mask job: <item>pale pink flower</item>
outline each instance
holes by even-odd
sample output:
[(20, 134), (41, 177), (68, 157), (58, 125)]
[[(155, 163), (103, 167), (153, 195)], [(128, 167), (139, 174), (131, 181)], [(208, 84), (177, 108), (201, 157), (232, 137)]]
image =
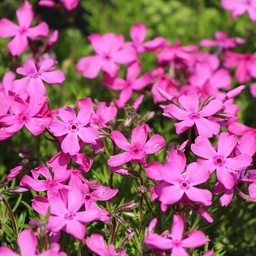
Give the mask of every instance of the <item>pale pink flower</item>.
[(161, 150), (165, 145), (165, 141), (163, 137), (157, 134), (153, 135), (147, 142), (147, 134), (148, 136), (147, 125), (143, 124), (133, 129), (131, 137), (131, 144), (120, 131), (113, 131), (110, 136), (111, 138), (117, 146), (125, 151), (123, 153), (111, 156), (108, 160), (108, 166), (115, 167), (120, 166), (132, 160), (136, 162), (145, 163), (146, 154), (153, 154)]
[(23, 65), (22, 67), (17, 68), (16, 72), (27, 77), (19, 79), (13, 82), (13, 89), (16, 93), (20, 94), (26, 92), (32, 97), (36, 95), (46, 95), (46, 89), (44, 85), (43, 81), (52, 84), (62, 84), (65, 79), (64, 73), (60, 70), (51, 70), (56, 64), (57, 66), (57, 61), (50, 59), (45, 59), (41, 61), (39, 65), (39, 69), (37, 68), (35, 63), (32, 59), (28, 59)]
[(224, 8), (231, 11), (232, 15), (232, 16), (234, 19), (242, 15), (246, 12), (248, 12), (249, 16), (252, 21), (256, 21), (256, 0), (221, 0), (221, 3)]
[(150, 245), (151, 247), (163, 250), (171, 250), (171, 255), (174, 256), (187, 256), (189, 255), (185, 250), (183, 247), (188, 248), (196, 248), (201, 246), (205, 244), (210, 241), (201, 230), (193, 230), (188, 233), (185, 238), (183, 238), (184, 226), (184, 222), (183, 218), (179, 215), (174, 215), (171, 233), (164, 236), (161, 236), (155, 233), (149, 233), (147, 237), (145, 238), (144, 243)]
[(8, 48), (12, 56), (13, 55), (21, 55), (25, 51), (28, 46), (28, 38), (35, 39), (39, 37), (45, 37), (49, 34), (49, 29), (48, 25), (44, 22), (42, 22), (38, 25), (34, 27), (31, 27), (32, 22), (34, 13), (33, 12), (32, 5), (26, 0), (25, 0), (24, 4), (19, 8), (17, 9), (16, 14), (18, 21), (19, 26), (9, 20), (5, 18), (0, 20), (0, 37), (8, 38), (9, 37), (14, 37), (12, 41), (8, 43)]
[(219, 132), (220, 126), (218, 123), (206, 118), (215, 114), (222, 109), (223, 103), (219, 100), (212, 100), (206, 105), (200, 104), (199, 97), (198, 95), (193, 93), (193, 94), (179, 96), (178, 100), (179, 106), (174, 104), (170, 104), (164, 107), (164, 111), (163, 115), (172, 118), (182, 121), (174, 124), (177, 135), (182, 133), (190, 128), (195, 125), (197, 130), (197, 133), (206, 137), (211, 137)]
[(77, 64), (76, 67), (79, 72), (83, 74), (84, 77), (89, 78), (95, 78), (98, 74), (100, 70), (101, 70), (107, 73), (112, 77), (116, 76), (117, 73), (120, 68), (116, 63), (124, 64), (128, 64), (136, 60), (136, 53), (133, 47), (125, 45), (123, 35), (116, 35), (112, 33), (108, 33), (103, 35), (97, 34), (91, 34), (88, 38), (96, 54), (95, 56), (89, 56), (81, 58)]

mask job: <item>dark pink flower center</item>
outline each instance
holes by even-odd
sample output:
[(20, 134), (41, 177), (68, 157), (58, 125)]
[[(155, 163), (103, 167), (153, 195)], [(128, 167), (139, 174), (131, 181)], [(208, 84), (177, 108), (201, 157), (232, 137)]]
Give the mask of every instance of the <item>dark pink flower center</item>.
[(85, 197), (86, 200), (90, 200), (91, 196), (90, 198), (90, 194), (86, 194)]
[(214, 159), (214, 164), (221, 167), (222, 166), (225, 164), (225, 160), (223, 156), (219, 155), (220, 156), (215, 156)]
[(43, 72), (37, 72), (31, 75), (31, 77), (35, 79), (40, 77), (42, 73)]
[(195, 112), (194, 112), (190, 114), (189, 113), (189, 118), (192, 119), (198, 119), (200, 117), (199, 113)]
[(64, 217), (65, 219), (70, 220), (74, 219), (74, 218), (76, 215), (76, 213), (70, 212), (68, 213), (66, 213)]
[(74, 123), (73, 122), (70, 126), (70, 130), (73, 132), (79, 131), (78, 130), (78, 125)]
[(185, 190), (189, 189), (190, 185), (190, 183), (188, 181), (184, 180), (180, 182), (180, 185), (181, 189)]
[(181, 247), (181, 241), (176, 239), (177, 240), (173, 240), (172, 243), (173, 247)]
[(104, 54), (103, 57), (104, 60), (109, 61), (111, 60), (111, 56), (108, 54)]
[(20, 27), (18, 31), (20, 35), (22, 35), (26, 33), (28, 29), (25, 27)]
[(56, 186), (56, 182), (54, 180), (51, 180), (47, 181), (47, 186), (48, 188), (52, 188)]
[(22, 116), (21, 119), (22, 122), (26, 122), (27, 121), (27, 117), (26, 116)]

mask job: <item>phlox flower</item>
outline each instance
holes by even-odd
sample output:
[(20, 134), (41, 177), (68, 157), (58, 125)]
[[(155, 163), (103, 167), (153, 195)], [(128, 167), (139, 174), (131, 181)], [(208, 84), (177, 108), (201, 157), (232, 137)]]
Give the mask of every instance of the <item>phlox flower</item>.
[(14, 73), (10, 71), (6, 72), (2, 80), (2, 82), (0, 82), (0, 116), (4, 114), (7, 114), (9, 109), (10, 109), (12, 102), (13, 95), (12, 90), (12, 84), (15, 78), (15, 73)]
[(32, 5), (26, 0), (25, 0), (24, 4), (19, 8), (17, 9), (16, 14), (18, 22), (18, 25), (9, 20), (5, 18), (0, 20), (0, 37), (6, 38), (15, 36), (14, 37), (11, 42), (8, 43), (8, 48), (12, 56), (21, 55), (26, 49), (28, 45), (28, 38), (35, 39), (39, 37), (46, 37), (49, 32), (49, 28), (46, 22), (42, 22), (38, 25), (34, 27), (31, 27), (32, 22), (33, 18), (33, 12)]
[(77, 102), (78, 110), (85, 109), (91, 110), (92, 114), (91, 120), (91, 124), (97, 126), (95, 127), (104, 128), (109, 128), (106, 123), (114, 119), (117, 113), (117, 108), (112, 104), (109, 105), (111, 106), (107, 106), (106, 102), (100, 102), (97, 104), (97, 108), (95, 112), (94, 110), (94, 106), (92, 102), (91, 98), (83, 98), (85, 99), (81, 99)]
[(181, 41), (177, 41), (174, 45), (168, 44), (164, 45), (166, 46), (161, 50), (161, 52), (156, 55), (157, 61), (158, 59), (159, 64), (175, 64), (176, 68), (178, 66), (192, 67), (193, 66), (195, 61), (195, 57), (192, 55), (197, 52), (198, 52), (198, 47), (193, 45), (183, 46), (181, 45)]
[(37, 69), (35, 62), (31, 59), (26, 60), (22, 67), (17, 68), (16, 72), (27, 77), (19, 79), (13, 82), (13, 89), (16, 93), (20, 94), (26, 92), (32, 97), (36, 95), (46, 95), (46, 89), (43, 82), (44, 81), (50, 84), (62, 84), (65, 79), (64, 73), (60, 70), (51, 70), (58, 63), (54, 60), (49, 58), (42, 60), (39, 64)]
[(152, 196), (158, 198), (162, 203), (164, 205), (174, 204), (175, 203), (182, 199), (186, 204), (187, 198), (192, 201), (201, 203), (206, 206), (211, 205), (212, 201), (211, 202), (212, 196), (211, 192), (205, 189), (198, 188), (194, 187), (207, 181), (209, 177), (210, 173), (207, 169), (205, 169), (197, 163), (192, 163), (188, 165), (185, 172), (182, 172), (185, 170), (179, 168), (184, 166), (183, 164), (179, 166), (174, 162), (170, 161), (163, 165), (158, 167), (162, 182), (159, 184), (154, 186), (152, 190), (153, 192)]
[(173, 215), (173, 222), (171, 230), (171, 233), (164, 236), (161, 236), (155, 233), (149, 233), (143, 242), (153, 248), (164, 250), (171, 250), (171, 256), (189, 256), (189, 254), (185, 251), (184, 247), (187, 248), (196, 248), (201, 246), (205, 244), (210, 241), (201, 230), (194, 230), (189, 232), (185, 238), (183, 238), (184, 226), (184, 222), (183, 218), (179, 215)]
[(193, 153), (201, 157), (205, 158), (205, 160), (199, 158), (198, 162), (207, 168), (211, 173), (216, 169), (216, 174), (218, 181), (222, 183), (225, 188), (230, 190), (233, 188), (237, 181), (236, 171), (243, 170), (249, 166), (252, 160), (250, 156), (246, 154), (239, 154), (233, 157), (231, 154), (237, 145), (238, 139), (233, 135), (229, 135), (226, 131), (220, 134), (218, 140), (218, 144), (216, 149), (212, 146), (210, 142), (206, 137), (202, 136), (198, 136), (195, 141), (195, 143), (191, 145), (191, 149)]
[(222, 31), (218, 31), (216, 32), (215, 33), (215, 40), (204, 39), (200, 41), (200, 46), (205, 47), (212, 47), (216, 46), (220, 48), (221, 49), (225, 49), (234, 48), (239, 44), (243, 44), (247, 41), (241, 38), (229, 38), (227, 33), (221, 32)]
[(144, 73), (144, 74), (137, 78), (141, 70), (141, 63), (138, 61), (136, 61), (132, 63), (127, 67), (127, 72), (126, 79), (123, 79), (119, 77), (113, 78), (108, 75), (104, 75), (103, 79), (103, 83), (109, 87), (110, 89), (117, 90), (121, 90), (121, 92), (118, 99), (117, 98), (116, 105), (120, 108), (121, 108), (125, 107), (127, 103), (132, 97), (133, 91), (139, 91), (146, 87), (148, 85), (153, 81), (151, 74), (148, 72)]
[(15, 253), (14, 251), (9, 248), (5, 246), (1, 246), (0, 249), (0, 255), (5, 256), (20, 256), (18, 255), (25, 256), (37, 256), (35, 255), (42, 256), (66, 256), (68, 255), (64, 252), (60, 252), (60, 245), (56, 243), (52, 243), (49, 249), (41, 253), (37, 251), (38, 242), (36, 237), (33, 233), (31, 229), (24, 229), (19, 235), (17, 240), (20, 251), (20, 254)]
[(94, 127), (90, 127), (90, 123), (92, 112), (86, 109), (82, 109), (79, 111), (77, 117), (74, 110), (71, 107), (59, 108), (58, 115), (61, 119), (53, 118), (49, 126), (49, 129), (52, 134), (57, 137), (64, 136), (63, 140), (61, 142), (61, 148), (64, 153), (68, 153), (72, 156), (78, 153), (80, 149), (79, 141), (78, 138), (80, 138), (83, 142), (88, 143), (94, 143), (99, 137), (98, 131)]
[(232, 80), (229, 74), (228, 70), (224, 69), (225, 68), (220, 68), (220, 62), (218, 58), (214, 55), (210, 54), (204, 54), (198, 53), (196, 61), (193, 71), (190, 75), (188, 79), (189, 83), (193, 87), (190, 86), (184, 87), (189, 91), (195, 90), (201, 93), (201, 97), (205, 99), (210, 96), (214, 96), (217, 97), (221, 94), (219, 90), (221, 89), (226, 91), (231, 89), (231, 82)]
[(208, 104), (201, 106), (199, 104), (199, 96), (194, 93), (187, 95), (183, 95), (178, 98), (179, 105), (171, 104), (163, 107), (164, 111), (163, 115), (172, 118), (182, 121), (174, 124), (177, 134), (180, 134), (195, 125), (197, 130), (197, 133), (206, 137), (211, 137), (219, 132), (220, 126), (218, 123), (206, 118), (215, 114), (222, 109), (223, 105), (222, 101), (213, 99)]
[(252, 21), (256, 21), (256, 1), (254, 0), (221, 0), (221, 3), (224, 8), (231, 11), (232, 15), (232, 16), (234, 19), (242, 15), (246, 12), (248, 12), (249, 16)]
[[(24, 101), (20, 98), (16, 97), (11, 106), (12, 113), (0, 116), (0, 125), (7, 130), (2, 130), (0, 133), (0, 138), (2, 133), (6, 132), (7, 139), (9, 137), (10, 137), (25, 126), (32, 134), (36, 136), (40, 134), (44, 131), (51, 121), (51, 119), (48, 115), (50, 113), (47, 106), (45, 97), (37, 97), (36, 99), (30, 98), (29, 101)], [(7, 136), (8, 134), (11, 136)]]
[(91, 34), (88, 38), (96, 54), (95, 56), (90, 56), (84, 57), (80, 59), (76, 66), (78, 72), (82, 73), (84, 77), (89, 78), (95, 78), (98, 74), (100, 70), (101, 70), (107, 73), (112, 77), (116, 76), (117, 73), (120, 68), (116, 63), (124, 64), (128, 64), (136, 60), (136, 53), (133, 47), (125, 45), (123, 35), (116, 35), (112, 33), (108, 33), (103, 35), (97, 34)]
[(123, 153), (111, 156), (108, 160), (108, 166), (115, 167), (120, 166), (132, 160), (136, 162), (145, 163), (146, 154), (153, 154), (161, 150), (165, 145), (165, 141), (163, 137), (157, 134), (153, 135), (147, 142), (147, 134), (148, 136), (147, 126), (144, 124), (137, 126), (132, 132), (131, 137), (131, 144), (120, 131), (113, 131), (110, 135), (110, 137), (119, 148), (126, 150)]
[[(69, 179), (70, 175), (71, 172), (65, 168), (58, 168), (57, 170), (53, 170), (53, 177), (49, 170), (46, 166), (40, 166), (30, 172), (32, 173), (32, 177), (28, 176), (30, 175), (24, 175), (21, 180), (20, 182), (20, 186), (28, 187), (29, 188), (37, 192), (46, 191), (48, 192), (48, 197), (55, 196), (58, 194), (58, 190), (64, 187), (65, 182)], [(44, 179), (41, 178), (44, 177)]]
[(56, 232), (62, 230), (78, 239), (83, 239), (86, 233), (86, 228), (84, 223), (95, 221), (100, 219), (100, 212), (97, 210), (91, 209), (84, 211), (79, 211), (84, 203), (84, 198), (83, 194), (80, 190), (75, 188), (71, 188), (66, 195), (64, 192), (63, 196), (56, 196), (48, 198), (50, 209), (50, 215), (49, 219), (47, 223), (47, 229)]
[(224, 57), (224, 66), (228, 68), (230, 68), (237, 67), (235, 73), (235, 77), (237, 78), (238, 82), (242, 83), (246, 82), (250, 80), (250, 78), (255, 77), (256, 79), (256, 59), (255, 55), (248, 53), (240, 53), (228, 51), (229, 52), (225, 52)]
[(130, 43), (128, 42), (127, 44), (131, 44), (135, 49), (137, 53), (141, 54), (147, 51), (154, 51), (158, 50), (162, 48), (167, 44), (165, 39), (163, 37), (159, 37), (155, 38), (152, 40), (145, 42), (144, 41), (146, 37), (147, 29), (145, 25), (145, 24), (142, 23), (132, 24), (130, 31), (130, 36), (132, 40), (132, 42)]
[[(70, 11), (76, 8), (79, 3), (79, 0), (59, 0), (59, 2), (61, 2), (68, 11)], [(39, 0), (38, 5), (51, 8), (56, 6), (56, 1), (52, 0)]]
[(124, 256), (127, 254), (123, 250), (118, 253), (113, 245), (111, 244), (107, 246), (105, 244), (103, 236), (100, 234), (93, 234), (89, 237), (86, 237), (86, 244), (90, 250), (100, 256)]

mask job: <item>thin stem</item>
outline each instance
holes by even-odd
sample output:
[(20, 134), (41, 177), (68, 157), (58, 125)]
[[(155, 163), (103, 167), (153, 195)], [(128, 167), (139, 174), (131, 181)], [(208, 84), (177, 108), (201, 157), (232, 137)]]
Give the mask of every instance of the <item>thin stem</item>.
[(16, 232), (17, 234), (18, 232), (18, 231), (15, 218), (13, 214), (12, 210), (9, 205), (7, 201), (2, 197), (2, 200), (7, 209), (8, 212), (10, 216), (13, 227)]

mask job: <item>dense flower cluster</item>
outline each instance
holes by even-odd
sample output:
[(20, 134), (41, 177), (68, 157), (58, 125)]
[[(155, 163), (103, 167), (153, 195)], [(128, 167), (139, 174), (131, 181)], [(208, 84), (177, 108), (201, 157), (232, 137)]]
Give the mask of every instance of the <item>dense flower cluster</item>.
[[(214, 40), (203, 39), (200, 44), (201, 47), (218, 47), (218, 54), (211, 54), (194, 45), (183, 46), (179, 41), (173, 44), (161, 36), (145, 42), (147, 30), (144, 24), (133, 24), (130, 31), (131, 41), (126, 41), (123, 35), (111, 33), (101, 35), (97, 33), (92, 34), (87, 38), (94, 52), (92, 55), (83, 57), (76, 63), (76, 71), (87, 79), (93, 79), (102, 74), (102, 84), (110, 90), (120, 91), (119, 95), (109, 103), (85, 97), (79, 100), (72, 106), (61, 106), (57, 109), (51, 109), (45, 84), (63, 84), (65, 80), (64, 72), (55, 68), (59, 62), (49, 55), (43, 55), (40, 49), (33, 55), (25, 55), (29, 50), (29, 41), (44, 38), (50, 48), (57, 40), (57, 32), (51, 35), (47, 24), (43, 22), (31, 27), (34, 16), (32, 5), (26, 0), (23, 5), (16, 10), (18, 25), (6, 18), (0, 19), (0, 38), (14, 37), (7, 46), (11, 55), (28, 57), (16, 70), (8, 71), (4, 76), (0, 85), (0, 142), (9, 139), (25, 127), (34, 137), (47, 132), (60, 149), (58, 153), (25, 174), (21, 172), (23, 166), (18, 166), (10, 171), (2, 185), (7, 189), (16, 175), (22, 175), (17, 192), (32, 193), (31, 209), (41, 218), (29, 221), (32, 228), (26, 228), (19, 233), (17, 241), (21, 255), (67, 255), (61, 250), (60, 237), (65, 233), (80, 241), (87, 249), (99, 255), (126, 255), (125, 246), (137, 235), (120, 216), (120, 212), (126, 212), (128, 216), (137, 206), (137, 202), (124, 202), (114, 210), (108, 204), (110, 200), (120, 193), (112, 179), (113, 175), (130, 176), (138, 178), (140, 185), (136, 192), (141, 193), (140, 215), (142, 223), (142, 205), (145, 197), (149, 197), (147, 204), (159, 203), (162, 215), (170, 212), (173, 218), (171, 231), (162, 230), (160, 235), (152, 231), (158, 225), (153, 213), (151, 222), (143, 225), (147, 226), (142, 242), (142, 255), (189, 255), (186, 248), (197, 248), (208, 243), (212, 238), (200, 230), (191, 230), (191, 225), (185, 221), (187, 216), (194, 214), (210, 223), (215, 222), (206, 209), (213, 204), (213, 198), (221, 194), (219, 207), (229, 206), (235, 193), (247, 200), (256, 201), (256, 177), (252, 165), (256, 149), (255, 129), (239, 124), (239, 107), (234, 100), (246, 86), (241, 86), (232, 89), (231, 69), (235, 68), (235, 77), (240, 84), (256, 78), (256, 62), (255, 55), (229, 51), (240, 44), (247, 43), (243, 38), (229, 38), (225, 32), (217, 31)], [(157, 107), (162, 119), (174, 126), (173, 130), (178, 136), (187, 132), (187, 139), (176, 145), (146, 122), (148, 117), (141, 118), (137, 112), (147, 96)], [(246, 1), (221, 0), (223, 7), (231, 11), (234, 18), (248, 12), (251, 19), (256, 21), (256, 0)], [(92, 173), (97, 157), (101, 157), (102, 169), (107, 167), (110, 179), (107, 185), (87, 178), (88, 172)], [(79, 1), (61, 1), (40, 0), (38, 4), (51, 8), (61, 3), (68, 11), (75, 9)], [(143, 71), (140, 56), (149, 52), (155, 58), (156, 66), (151, 70)], [(126, 232), (121, 245), (115, 244), (115, 222), (121, 223)], [(44, 226), (44, 235), (48, 244), (43, 250), (39, 249), (37, 237), (42, 236), (40, 226)], [(4, 244), (0, 249), (0, 255), (19, 255)], [(110, 227), (110, 241), (103, 231), (99, 234), (97, 223)], [(118, 127), (118, 115), (124, 108), (129, 110), (129, 114)], [(239, 187), (241, 183), (248, 185), (248, 195), (244, 194)], [(167, 152), (166, 159), (161, 162), (156, 156)], [(214, 255), (211, 249), (203, 255)], [(252, 88), (252, 97), (256, 94)], [(5, 199), (0, 195), (0, 201)]]

